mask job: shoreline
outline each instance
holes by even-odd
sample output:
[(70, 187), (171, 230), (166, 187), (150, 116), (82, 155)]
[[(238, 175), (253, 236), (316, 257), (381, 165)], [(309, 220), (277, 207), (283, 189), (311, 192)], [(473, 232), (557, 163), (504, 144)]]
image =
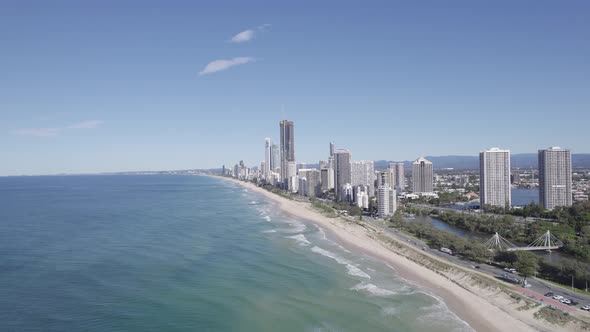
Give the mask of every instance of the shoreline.
[[(391, 245), (385, 245), (382, 234), (369, 226), (365, 227), (341, 218), (329, 218), (312, 209), (310, 204), (287, 199), (259, 187), (252, 183), (224, 177), (217, 178), (238, 184), (275, 202), (282, 213), (302, 219), (306, 222), (316, 224), (322, 227), (341, 244), (374, 257), (393, 267), (393, 273), (424, 290), (441, 299), (450, 310), (473, 329), (477, 331), (503, 331), (507, 330), (528, 331), (546, 331), (565, 330), (566, 326), (558, 326), (534, 318), (533, 313), (529, 310), (521, 310), (517, 301), (511, 300), (509, 294), (497, 294), (502, 292), (491, 292), (485, 289), (480, 290), (468, 289), (473, 287), (458, 284), (456, 279), (420, 263), (403, 252), (409, 250), (418, 251), (392, 238), (386, 239)], [(470, 279), (459, 273), (459, 279), (463, 278), (468, 283)], [(393, 250), (392, 245), (400, 248), (400, 252)], [(422, 256), (426, 253), (417, 252)], [(443, 264), (452, 264), (447, 262)]]

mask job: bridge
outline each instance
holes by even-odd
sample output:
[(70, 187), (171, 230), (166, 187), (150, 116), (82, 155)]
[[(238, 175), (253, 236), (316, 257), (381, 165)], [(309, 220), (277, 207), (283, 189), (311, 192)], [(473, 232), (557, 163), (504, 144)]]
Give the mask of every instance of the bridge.
[(496, 232), (489, 240), (484, 243), (484, 245), (487, 249), (494, 250), (519, 251), (529, 251), (542, 250), (549, 251), (558, 249), (563, 246), (563, 242), (559, 240), (556, 236), (552, 235), (549, 230), (526, 247), (519, 247), (513, 244), (501, 236)]

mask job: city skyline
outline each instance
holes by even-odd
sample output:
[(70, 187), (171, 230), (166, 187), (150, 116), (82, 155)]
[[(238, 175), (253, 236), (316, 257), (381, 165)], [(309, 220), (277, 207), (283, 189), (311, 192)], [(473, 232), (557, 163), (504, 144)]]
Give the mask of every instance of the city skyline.
[[(143, 8), (114, 3), (97, 4), (77, 3), (43, 4), (43, 10), (30, 10), (29, 3), (11, 2), (0, 4), (0, 31), (18, 31), (4, 37), (0, 84), (0, 150), (3, 154), (0, 175), (78, 173), (119, 171), (211, 168), (230, 163), (237, 150), (248, 165), (260, 163), (256, 147), (261, 135), (277, 142), (279, 137), (271, 130), (281, 118), (289, 118), (299, 123), (297, 160), (313, 162), (325, 157), (325, 143), (331, 141), (354, 152), (359, 160), (411, 160), (420, 155), (473, 155), (488, 146), (505, 146), (515, 153), (535, 153), (540, 147), (560, 145), (576, 153), (588, 152), (589, 97), (585, 88), (590, 85), (589, 44), (585, 42), (590, 23), (585, 15), (590, 6), (587, 2), (535, 3), (535, 15), (530, 15), (530, 4), (501, 1), (488, 4), (458, 1), (456, 7), (432, 2), (428, 7), (412, 3), (374, 2), (370, 5), (343, 4), (339, 2), (303, 5), (228, 2), (208, 5), (207, 11), (192, 3), (154, 3)], [(568, 122), (554, 131), (553, 115), (557, 114)], [(397, 127), (382, 119), (402, 119)], [(125, 19), (133, 13), (134, 25)], [(491, 129), (502, 126), (502, 135)]]

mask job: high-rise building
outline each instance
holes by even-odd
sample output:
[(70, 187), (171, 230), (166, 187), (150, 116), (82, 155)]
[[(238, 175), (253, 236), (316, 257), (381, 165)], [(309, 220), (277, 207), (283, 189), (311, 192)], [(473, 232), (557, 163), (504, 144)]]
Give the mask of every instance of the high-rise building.
[(262, 170), (262, 176), (267, 183), (270, 179), (271, 167), (271, 153), (272, 155), (271, 148), (271, 143), (270, 138), (265, 138), (265, 154), (264, 167)]
[(271, 171), (280, 173), (280, 153), (279, 146), (276, 144), (272, 144), (271, 149)]
[(286, 181), (287, 179), (287, 188), (295, 192), (297, 191), (296, 187), (298, 186), (298, 180), (296, 180), (297, 174), (297, 166), (295, 161), (290, 161), (288, 162), (287, 163), (287, 168), (286, 172), (287, 176)]
[(343, 195), (343, 187), (347, 184), (351, 185), (351, 155), (350, 151), (342, 149), (334, 151), (334, 187), (339, 201), (345, 200), (346, 195)]
[(358, 186), (360, 185), (369, 187), (367, 192), (370, 197), (374, 196), (374, 161), (369, 161), (363, 160), (361, 161), (350, 161), (351, 177), (351, 182), (352, 186)]
[(329, 189), (329, 183), (330, 169), (328, 168), (324, 168), (320, 169), (320, 177), (321, 189), (323, 192), (327, 192)]
[(321, 194), (321, 188), (320, 171), (316, 169), (300, 169), (298, 174), (300, 179), (306, 179), (305, 185), (305, 189), (301, 187), (302, 182), (300, 180), (299, 185), (300, 183), (299, 189), (300, 195), (304, 191), (302, 195), (310, 197), (315, 197)]
[(295, 163), (295, 156), (294, 133), (294, 122), (287, 120), (281, 120), (280, 123), (280, 135), (281, 171), (281, 177), (285, 183), (289, 183), (289, 178), (297, 174), (294, 172), (290, 173), (289, 163)]
[(394, 177), (395, 175), (394, 185), (392, 188), (396, 189), (396, 192), (399, 193), (403, 192), (405, 189), (405, 173), (404, 164), (405, 163), (401, 162), (399, 163), (395, 163), (394, 166)]
[(387, 175), (387, 182), (384, 184), (386, 184), (391, 188), (395, 188), (396, 186), (396, 176), (395, 171), (396, 173), (395, 164), (396, 163), (390, 163), (387, 170), (386, 169)]
[(397, 209), (396, 194), (395, 190), (387, 185), (378, 188), (377, 200), (378, 208), (378, 213), (379, 217), (384, 218), (393, 215)]
[(488, 205), (505, 208), (510, 208), (511, 204), (510, 166), (510, 151), (497, 148), (493, 148), (488, 150), (480, 152), (480, 203), (482, 208)]
[(561, 147), (551, 147), (544, 149), (538, 151), (539, 183), (539, 204), (546, 209), (552, 209), (559, 206), (572, 206), (572, 169), (571, 154), (570, 150), (559, 148)]
[(335, 146), (333, 142), (330, 142), (330, 156), (331, 158), (334, 154), (335, 150)]
[(414, 193), (433, 193), (433, 164), (422, 156), (413, 163), (412, 168), (412, 184)]
[(377, 173), (377, 182), (376, 184), (377, 188), (381, 186), (388, 185), (390, 184), (390, 174), (389, 170), (385, 170), (387, 171), (381, 171)]

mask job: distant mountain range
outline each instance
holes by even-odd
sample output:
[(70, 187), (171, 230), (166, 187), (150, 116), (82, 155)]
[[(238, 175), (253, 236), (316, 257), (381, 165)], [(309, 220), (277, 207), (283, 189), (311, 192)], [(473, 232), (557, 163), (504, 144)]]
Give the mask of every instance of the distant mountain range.
[[(462, 170), (473, 169), (479, 169), (479, 156), (428, 156), (425, 158), (432, 162), (435, 169), (439, 169), (450, 168)], [(538, 155), (533, 153), (527, 153), (525, 154), (515, 154), (511, 155), (511, 166), (514, 168), (537, 168), (538, 160)], [(590, 168), (590, 154), (572, 154), (572, 166), (575, 168)], [(392, 161), (380, 160), (375, 161), (375, 169), (379, 170), (387, 168)], [(412, 167), (411, 166), (412, 161), (404, 161), (406, 168)]]

